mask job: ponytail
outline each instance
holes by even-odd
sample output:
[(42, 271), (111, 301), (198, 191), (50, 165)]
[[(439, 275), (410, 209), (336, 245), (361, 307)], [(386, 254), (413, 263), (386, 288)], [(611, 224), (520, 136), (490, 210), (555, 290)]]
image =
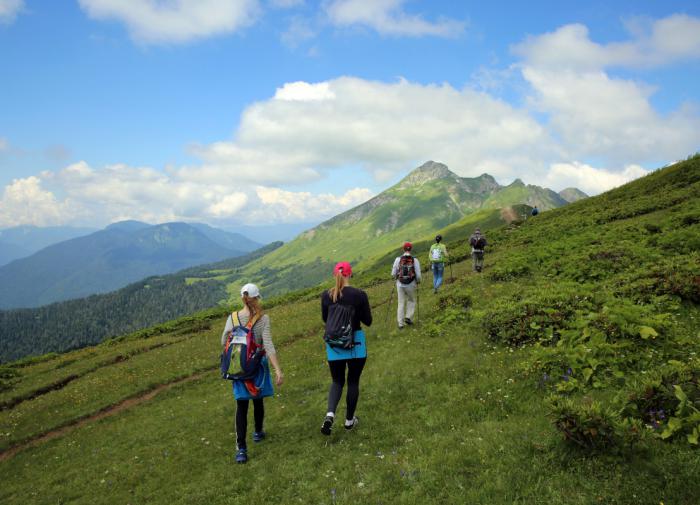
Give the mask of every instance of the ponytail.
[(340, 271), (335, 276), (335, 286), (328, 290), (329, 295), (333, 303), (337, 303), (340, 298), (342, 298), (342, 289), (348, 285), (347, 277), (344, 277)]
[(257, 297), (251, 297), (245, 292), (242, 297), (243, 303), (248, 309), (251, 318), (257, 314), (259, 318), (263, 316), (264, 312), (261, 306), (260, 299)]

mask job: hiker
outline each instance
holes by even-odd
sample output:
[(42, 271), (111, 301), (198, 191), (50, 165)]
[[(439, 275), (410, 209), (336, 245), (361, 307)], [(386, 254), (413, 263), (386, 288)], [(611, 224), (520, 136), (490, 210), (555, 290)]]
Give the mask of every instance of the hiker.
[(433, 292), (437, 293), (438, 289), (442, 284), (445, 264), (445, 260), (448, 256), (446, 247), (442, 242), (442, 236), (438, 234), (435, 238), (435, 242), (431, 247), (429, 253), (429, 258), (433, 275)]
[(368, 326), (372, 325), (372, 316), (367, 294), (362, 290), (349, 286), (353, 270), (348, 262), (340, 262), (335, 265), (333, 272), (335, 283), (333, 287), (323, 292), (321, 299), (322, 318), (326, 326), (326, 335), (337, 330), (328, 326), (338, 321), (338, 314), (347, 316), (344, 325), (350, 325), (351, 343), (347, 348), (339, 348), (326, 343), (326, 353), (332, 381), (329, 391), (326, 416), (322, 424), (321, 433), (330, 436), (336, 412), (346, 380), (346, 367), (347, 374), (346, 413), (344, 426), (346, 430), (352, 430), (358, 423), (358, 419), (355, 415), (359, 397), (359, 382), (367, 357), (366, 338), (360, 324)]
[(537, 206), (534, 206), (531, 212), (531, 216), (535, 217), (536, 216), (539, 214), (539, 210), (538, 210)]
[(392, 269), (392, 276), (396, 281), (396, 286), (398, 297), (397, 320), (399, 329), (404, 328), (404, 324), (412, 325), (416, 306), (417, 292), (417, 286), (421, 281), (421, 272), (419, 260), (411, 255), (412, 245), (409, 241), (403, 244), (403, 254), (395, 259)]
[(251, 351), (250, 346), (256, 349), (261, 346), (263, 350), (263, 355), (259, 365), (261, 369), (257, 378), (253, 380), (233, 380), (233, 393), (236, 400), (236, 416), (235, 421), (237, 444), (237, 452), (235, 457), (236, 463), (246, 463), (248, 459), (246, 437), (249, 401), (253, 400), (254, 422), (253, 442), (260, 442), (267, 436), (263, 429), (264, 413), (263, 399), (273, 395), (273, 389), (268, 361), (272, 363), (276, 377), (275, 382), (277, 386), (282, 385), (284, 376), (278, 360), (272, 339), (269, 316), (264, 313), (261, 304), (261, 297), (258, 287), (254, 284), (248, 283), (241, 288), (241, 297), (244, 306), (242, 310), (229, 315), (222, 336), (222, 345), (225, 345), (228, 338), (233, 330), (238, 326), (249, 327), (252, 331), (252, 337), (249, 345), (233, 343), (239, 352)]
[(485, 237), (481, 233), (479, 228), (476, 228), (474, 232), (470, 238), (469, 242), (472, 248), (473, 271), (477, 272), (481, 272), (483, 267), (484, 253), (484, 249), (487, 244)]

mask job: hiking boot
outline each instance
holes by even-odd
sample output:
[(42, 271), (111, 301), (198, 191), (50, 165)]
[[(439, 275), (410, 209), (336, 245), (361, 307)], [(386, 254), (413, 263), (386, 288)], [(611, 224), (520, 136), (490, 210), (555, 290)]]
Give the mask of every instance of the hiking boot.
[(412, 325), (413, 323), (413, 321), (409, 318), (405, 318), (405, 323), (408, 325)]
[(247, 463), (248, 459), (247, 454), (247, 449), (245, 448), (239, 448), (235, 457), (235, 461), (239, 464), (243, 464)]
[(359, 420), (355, 415), (351, 421), (346, 420), (344, 426), (346, 430), (351, 430), (356, 426), (358, 425), (359, 421)]
[(321, 429), (321, 433), (328, 436), (331, 434), (331, 431), (334, 420), (334, 417), (330, 416), (326, 416), (322, 425)]
[(254, 432), (252, 436), (253, 441), (255, 442), (259, 442), (263, 440), (266, 436), (266, 432), (262, 431), (258, 432)]
[(399, 331), (400, 329), (401, 331), (404, 327), (404, 325), (400, 324), (398, 326)]

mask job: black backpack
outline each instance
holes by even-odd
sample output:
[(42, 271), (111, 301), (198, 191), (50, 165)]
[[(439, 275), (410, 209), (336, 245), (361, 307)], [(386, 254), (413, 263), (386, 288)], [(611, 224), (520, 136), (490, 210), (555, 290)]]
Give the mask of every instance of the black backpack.
[(329, 306), (324, 335), (324, 341), (333, 348), (347, 349), (351, 349), (356, 345), (354, 341), (354, 333), (352, 327), (352, 320), (355, 313), (354, 306), (336, 303)]
[(398, 280), (403, 284), (410, 284), (415, 279), (416, 275), (415, 271), (414, 258), (409, 255), (402, 255), (399, 262), (398, 275)]

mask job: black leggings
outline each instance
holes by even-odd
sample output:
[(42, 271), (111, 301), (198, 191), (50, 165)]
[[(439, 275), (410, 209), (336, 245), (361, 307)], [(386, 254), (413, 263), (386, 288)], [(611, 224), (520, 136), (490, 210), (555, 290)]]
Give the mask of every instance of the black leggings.
[[(239, 448), (246, 448), (247, 414), (248, 414), (249, 400), (236, 400), (237, 405), (235, 422), (236, 428), (237, 443)], [(255, 428), (256, 433), (263, 431), (264, 409), (263, 398), (253, 399)]]
[(352, 420), (356, 409), (359, 397), (359, 385), (360, 377), (367, 358), (355, 358), (352, 359), (328, 361), (331, 375), (333, 381), (330, 387), (328, 399), (328, 408), (327, 412), (335, 412), (341, 397), (343, 387), (345, 383), (345, 372), (346, 364), (348, 371), (347, 375), (346, 414), (346, 420)]

